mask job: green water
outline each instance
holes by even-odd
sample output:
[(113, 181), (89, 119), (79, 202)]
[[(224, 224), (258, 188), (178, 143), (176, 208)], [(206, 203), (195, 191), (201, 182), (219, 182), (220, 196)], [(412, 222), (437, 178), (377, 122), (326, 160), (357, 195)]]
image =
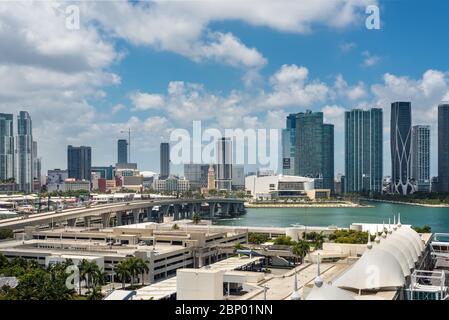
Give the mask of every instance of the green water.
[(217, 220), (215, 224), (220, 225), (249, 226), (286, 227), (296, 224), (311, 226), (325, 226), (334, 225), (340, 227), (349, 227), (350, 224), (355, 222), (368, 223), (382, 223), (382, 221), (388, 222), (388, 218), (393, 219), (393, 214), (401, 213), (401, 223), (419, 226), (430, 225), (433, 232), (449, 232), (449, 208), (434, 208), (377, 202), (373, 202), (369, 204), (375, 207), (357, 208), (248, 208), (246, 214), (238, 218)]

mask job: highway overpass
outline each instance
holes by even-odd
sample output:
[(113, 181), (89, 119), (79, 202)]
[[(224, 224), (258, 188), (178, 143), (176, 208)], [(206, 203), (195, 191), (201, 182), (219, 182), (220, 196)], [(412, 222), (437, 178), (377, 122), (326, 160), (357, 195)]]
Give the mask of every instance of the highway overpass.
[[(175, 199), (153, 200), (145, 200), (115, 203), (80, 208), (68, 209), (58, 212), (54, 211), (0, 220), (0, 228), (20, 229), (26, 226), (33, 226), (48, 225), (58, 223), (66, 223), (70, 226), (75, 226), (79, 219), (84, 219), (84, 224), (88, 227), (91, 218), (101, 218), (104, 227), (110, 226), (111, 218), (116, 217), (116, 225), (149, 221), (162, 221), (164, 216), (173, 216), (174, 220), (192, 217), (194, 213), (198, 213), (203, 216), (212, 219), (217, 215), (224, 216), (235, 216), (244, 213), (244, 200), (231, 198), (209, 198), (205, 199)], [(200, 209), (207, 205), (207, 212)], [(152, 209), (158, 206), (158, 210)]]

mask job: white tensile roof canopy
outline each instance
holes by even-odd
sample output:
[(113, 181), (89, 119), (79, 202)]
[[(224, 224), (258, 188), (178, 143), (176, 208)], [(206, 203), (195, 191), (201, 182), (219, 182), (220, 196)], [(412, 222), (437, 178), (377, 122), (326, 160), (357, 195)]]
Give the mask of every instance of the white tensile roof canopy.
[(397, 288), (402, 287), (405, 283), (405, 277), (409, 276), (414, 268), (415, 264), (422, 252), (424, 245), (419, 235), (411, 228), (401, 226), (399, 218), (393, 229), (389, 228), (387, 234), (385, 227), (381, 236), (376, 236), (375, 244), (373, 245), (369, 237), (367, 248), (360, 259), (349, 269), (333, 282), (334, 285), (342, 288), (360, 290), (377, 290), (389, 288)]

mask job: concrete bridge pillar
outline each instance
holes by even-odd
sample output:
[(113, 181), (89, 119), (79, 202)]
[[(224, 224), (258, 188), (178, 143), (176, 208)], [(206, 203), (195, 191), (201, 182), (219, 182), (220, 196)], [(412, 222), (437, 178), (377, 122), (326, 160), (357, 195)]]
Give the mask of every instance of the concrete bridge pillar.
[(103, 227), (106, 228), (110, 226), (110, 221), (111, 213), (104, 213), (101, 215)]
[(221, 210), (221, 214), (224, 215), (228, 215), (230, 210), (230, 203), (220, 203)]
[(91, 217), (89, 216), (85, 217), (84, 218), (84, 226), (86, 227), (90, 227), (91, 221)]
[(145, 209), (146, 211), (146, 216), (148, 221), (151, 221), (152, 219), (152, 207), (147, 208)]
[(217, 203), (213, 202), (210, 202), (209, 205), (209, 213), (210, 219), (213, 219), (215, 214), (215, 211)]
[(161, 205), (159, 212), (162, 213), (163, 216), (167, 216), (169, 212), (170, 205), (163, 205), (162, 207)]
[(233, 211), (232, 210), (233, 214), (238, 215), (239, 211), (239, 203), (232, 203)]
[(139, 211), (134, 211), (132, 212), (133, 216), (133, 222), (134, 224), (139, 223), (140, 213)]
[(123, 212), (117, 212), (116, 215), (116, 224), (117, 226), (121, 226), (123, 223)]
[(181, 205), (174, 204), (173, 217), (173, 219), (176, 220), (174, 221), (179, 220), (179, 213)]
[(72, 219), (67, 219), (67, 226), (71, 227), (75, 227), (76, 225), (76, 223), (77, 219), (75, 218), (70, 218)]

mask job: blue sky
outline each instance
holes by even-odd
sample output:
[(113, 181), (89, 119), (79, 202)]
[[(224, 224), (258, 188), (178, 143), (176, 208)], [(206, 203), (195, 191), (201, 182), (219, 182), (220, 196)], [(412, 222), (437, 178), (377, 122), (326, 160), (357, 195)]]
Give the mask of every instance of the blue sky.
[[(0, 13), (5, 28), (0, 28), (0, 40), (9, 50), (0, 54), (0, 112), (15, 112), (27, 106), (34, 121), (35, 134), (45, 169), (66, 166), (66, 144), (92, 145), (94, 166), (113, 164), (116, 159), (115, 139), (122, 138), (121, 129), (130, 127), (133, 131), (133, 160), (138, 162), (141, 169), (159, 171), (159, 142), (168, 139), (172, 128), (191, 128), (193, 120), (202, 120), (205, 127), (224, 128), (283, 128), (285, 115), (307, 109), (324, 111), (326, 121), (335, 124), (335, 173), (343, 173), (343, 111), (356, 107), (384, 107), (384, 176), (390, 173), (389, 146), (389, 104), (396, 100), (412, 100), (414, 124), (430, 124), (432, 128), (432, 174), (436, 174), (436, 107), (439, 101), (449, 99), (447, 17), (449, 5), (446, 1), (357, 1), (332, 0), (295, 2), (245, 1), (239, 2), (207, 1), (191, 2), (164, 1), (159, 3), (130, 3), (125, 1), (76, 3), (80, 9), (81, 24), (79, 29), (73, 30), (62, 27), (65, 22), (64, 9), (73, 2), (2, 3)], [(381, 30), (368, 30), (365, 26), (365, 7), (375, 3), (380, 7)], [(14, 30), (19, 36), (13, 40), (8, 31)]]

